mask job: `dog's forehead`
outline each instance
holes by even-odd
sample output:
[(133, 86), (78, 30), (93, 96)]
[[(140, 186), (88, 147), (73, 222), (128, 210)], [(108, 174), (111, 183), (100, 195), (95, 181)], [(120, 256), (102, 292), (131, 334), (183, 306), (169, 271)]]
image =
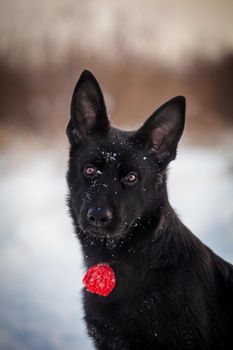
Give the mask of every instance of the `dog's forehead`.
[(98, 155), (101, 155), (108, 162), (120, 161), (120, 160), (134, 157), (136, 149), (130, 137), (132, 133), (116, 129), (113, 129), (112, 131), (105, 140), (101, 143), (99, 148), (97, 148)]
[(90, 157), (94, 160), (106, 163), (108, 165), (112, 164), (127, 163), (132, 163), (130, 162), (139, 163), (146, 159), (146, 152), (135, 145), (132, 140), (131, 136), (132, 132), (123, 131), (115, 129), (114, 131), (109, 134), (107, 138), (101, 139), (92, 139), (87, 148), (85, 153), (87, 157)]

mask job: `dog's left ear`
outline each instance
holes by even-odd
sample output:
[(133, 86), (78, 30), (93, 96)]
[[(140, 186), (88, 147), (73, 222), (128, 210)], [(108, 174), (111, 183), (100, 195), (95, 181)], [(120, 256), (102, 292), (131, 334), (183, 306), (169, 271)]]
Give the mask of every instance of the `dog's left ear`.
[(107, 116), (105, 104), (102, 92), (100, 87), (97, 81), (92, 73), (84, 69), (75, 87), (72, 98), (71, 102), (70, 113), (70, 119), (66, 129), (67, 135), (71, 144), (83, 142), (86, 138), (92, 134), (99, 135), (103, 135), (107, 133), (109, 125), (109, 122)]
[(150, 152), (154, 154), (158, 163), (166, 165), (172, 160), (175, 159), (176, 155), (177, 146), (180, 138), (183, 132), (185, 120), (185, 98), (182, 96), (177, 96), (164, 104), (151, 115), (151, 116), (138, 131), (134, 134), (133, 138), (138, 142), (143, 145), (147, 146)]

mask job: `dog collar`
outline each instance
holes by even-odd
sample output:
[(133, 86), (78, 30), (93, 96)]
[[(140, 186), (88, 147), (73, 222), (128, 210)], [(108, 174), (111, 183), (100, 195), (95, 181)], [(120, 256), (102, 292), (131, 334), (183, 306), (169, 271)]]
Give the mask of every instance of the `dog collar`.
[(114, 288), (116, 284), (116, 279), (115, 274), (111, 267), (108, 264), (104, 263), (99, 263), (101, 264), (94, 265), (89, 268), (85, 274), (82, 281), (88, 291), (92, 293), (107, 297)]

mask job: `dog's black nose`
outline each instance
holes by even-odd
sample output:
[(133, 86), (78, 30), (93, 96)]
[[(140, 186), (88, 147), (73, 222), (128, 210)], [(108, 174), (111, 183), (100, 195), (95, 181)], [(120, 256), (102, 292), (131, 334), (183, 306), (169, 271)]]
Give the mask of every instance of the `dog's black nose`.
[(99, 227), (103, 226), (110, 222), (112, 219), (112, 214), (111, 210), (104, 208), (96, 207), (98, 208), (90, 208), (87, 213), (87, 217), (90, 224), (94, 226)]

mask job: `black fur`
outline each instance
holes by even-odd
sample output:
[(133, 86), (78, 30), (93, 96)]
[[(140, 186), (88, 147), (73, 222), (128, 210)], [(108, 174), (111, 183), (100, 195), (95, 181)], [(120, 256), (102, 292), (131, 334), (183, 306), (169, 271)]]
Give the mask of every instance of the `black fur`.
[[(233, 349), (233, 267), (215, 254), (188, 230), (178, 218), (169, 204), (166, 186), (166, 168), (169, 162), (175, 158), (177, 145), (184, 128), (185, 106), (185, 99), (181, 97), (173, 98), (157, 110), (140, 129), (134, 132), (125, 132), (111, 127), (108, 120), (102, 92), (94, 76), (89, 71), (84, 71), (75, 88), (71, 105), (71, 118), (67, 127), (67, 134), (71, 145), (67, 178), (70, 195), (68, 202), (76, 233), (81, 243), (86, 268), (98, 263), (108, 263), (116, 273), (117, 285), (107, 298), (84, 291), (84, 300), (85, 318), (89, 334), (94, 340), (96, 348), (104, 350), (155, 349)], [(94, 171), (94, 175), (84, 174), (84, 170), (87, 165)], [(133, 175), (134, 182), (129, 182), (129, 173)]]

